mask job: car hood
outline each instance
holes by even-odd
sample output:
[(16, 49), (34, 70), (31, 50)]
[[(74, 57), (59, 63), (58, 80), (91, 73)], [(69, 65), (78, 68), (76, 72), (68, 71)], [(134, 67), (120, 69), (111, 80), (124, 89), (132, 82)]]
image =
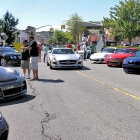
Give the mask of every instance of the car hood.
[[(84, 53), (84, 50), (79, 50), (78, 53)], [(87, 50), (87, 52), (91, 52), (91, 50)]]
[(125, 53), (123, 54), (120, 53), (120, 54), (115, 53), (108, 56), (111, 58), (121, 58), (119, 59), (124, 58), (126, 58), (134, 55), (132, 54)]
[(2, 67), (0, 67), (0, 84), (2, 82), (14, 80), (15, 79), (16, 80), (18, 76), (11, 71), (11, 69)]
[(133, 62), (138, 61), (140, 62), (140, 57), (135, 57), (131, 56), (133, 57), (129, 57), (125, 59), (129, 61), (135, 61)]
[(19, 53), (15, 53), (17, 52), (13, 53), (15, 52), (4, 52), (0, 53), (0, 55), (11, 55), (9, 56), (16, 55), (22, 55)]
[(104, 55), (109, 55), (113, 53), (104, 52), (102, 53), (95, 53), (91, 55), (91, 58), (104, 58), (106, 56)]
[(79, 54), (65, 54), (67, 55), (63, 54), (64, 55), (60, 54), (55, 54), (57, 55), (52, 55), (53, 58), (54, 56), (56, 60), (75, 60), (79, 59), (80, 55), (79, 57)]

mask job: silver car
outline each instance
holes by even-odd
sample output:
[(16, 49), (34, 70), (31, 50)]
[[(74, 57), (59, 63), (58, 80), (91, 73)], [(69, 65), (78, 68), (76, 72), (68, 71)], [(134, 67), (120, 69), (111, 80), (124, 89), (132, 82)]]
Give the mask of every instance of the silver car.
[(48, 51), (47, 58), (47, 66), (50, 66), (50, 69), (57, 68), (78, 68), (82, 69), (83, 65), (83, 61), (82, 57), (78, 54), (74, 53), (74, 51), (70, 48), (54, 48), (50, 51)]
[(26, 94), (27, 92), (27, 87), (25, 79), (23, 78), (17, 70), (11, 68), (3, 67), (0, 66), (0, 101), (3, 100), (5, 100), (18, 97)]

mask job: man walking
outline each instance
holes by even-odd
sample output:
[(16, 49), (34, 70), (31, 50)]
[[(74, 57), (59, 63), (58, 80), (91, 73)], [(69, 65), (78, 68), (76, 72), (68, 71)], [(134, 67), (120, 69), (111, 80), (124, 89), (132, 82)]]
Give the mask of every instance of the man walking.
[(88, 45), (86, 41), (83, 46), (84, 52), (84, 60), (86, 60), (87, 49), (87, 45)]
[(26, 49), (30, 50), (30, 70), (34, 71), (33, 72), (33, 78), (29, 79), (31, 80), (35, 80), (38, 79), (38, 63), (39, 55), (37, 43), (34, 39), (33, 36), (29, 36), (29, 41), (30, 43), (28, 47), (22, 47), (22, 49)]

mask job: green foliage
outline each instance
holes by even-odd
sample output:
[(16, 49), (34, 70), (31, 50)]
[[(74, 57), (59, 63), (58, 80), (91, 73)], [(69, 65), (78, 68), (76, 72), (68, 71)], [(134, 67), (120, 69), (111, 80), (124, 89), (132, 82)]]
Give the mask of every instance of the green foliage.
[(19, 32), (17, 32), (18, 30), (16, 28), (16, 24), (17, 26), (19, 21), (20, 20), (16, 19), (15, 18), (8, 10), (3, 17), (3, 19), (1, 20), (3, 24), (2, 25), (2, 30), (8, 37), (9, 38), (5, 41), (9, 44), (13, 44), (12, 43), (15, 39), (18, 34), (19, 36)]
[(127, 38), (130, 44), (131, 44), (132, 38), (137, 37), (135, 36), (140, 36), (140, 2), (139, 4), (138, 0), (124, 0), (126, 1), (121, 1), (120, 0), (119, 5), (115, 5), (115, 7), (111, 8), (110, 9), (110, 18), (104, 18), (103, 23), (104, 26), (108, 29), (111, 34), (111, 36), (120, 36), (122, 40)]
[(48, 38), (46, 44), (51, 45), (53, 43), (55, 43), (55, 40), (52, 38)]
[(55, 30), (53, 34), (53, 36), (56, 41), (57, 42), (61, 43), (65, 41), (66, 39), (63, 31), (59, 30)]
[(68, 28), (67, 29), (69, 33), (70, 31), (70, 35), (73, 36), (75, 42), (78, 43), (79, 41), (79, 34), (83, 32), (84, 30), (83, 26), (82, 25), (82, 21), (83, 21), (81, 17), (76, 13), (72, 15), (71, 16), (69, 20), (68, 20), (66, 24)]

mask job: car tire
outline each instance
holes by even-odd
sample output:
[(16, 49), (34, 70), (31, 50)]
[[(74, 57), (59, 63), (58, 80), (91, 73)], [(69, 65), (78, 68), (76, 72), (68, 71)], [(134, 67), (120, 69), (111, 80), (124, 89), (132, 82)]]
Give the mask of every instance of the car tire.
[(48, 59), (47, 61), (47, 66), (49, 66)]
[(87, 57), (88, 60), (90, 58), (90, 54), (88, 52)]
[(1, 57), (0, 64), (1, 66), (6, 67), (7, 65), (7, 60), (3, 57), (2, 59)]
[(50, 69), (53, 69), (51, 65), (51, 62), (50, 65)]
[(82, 69), (84, 67), (82, 66), (77, 69)]
[(113, 67), (111, 65), (107, 65), (109, 67)]

